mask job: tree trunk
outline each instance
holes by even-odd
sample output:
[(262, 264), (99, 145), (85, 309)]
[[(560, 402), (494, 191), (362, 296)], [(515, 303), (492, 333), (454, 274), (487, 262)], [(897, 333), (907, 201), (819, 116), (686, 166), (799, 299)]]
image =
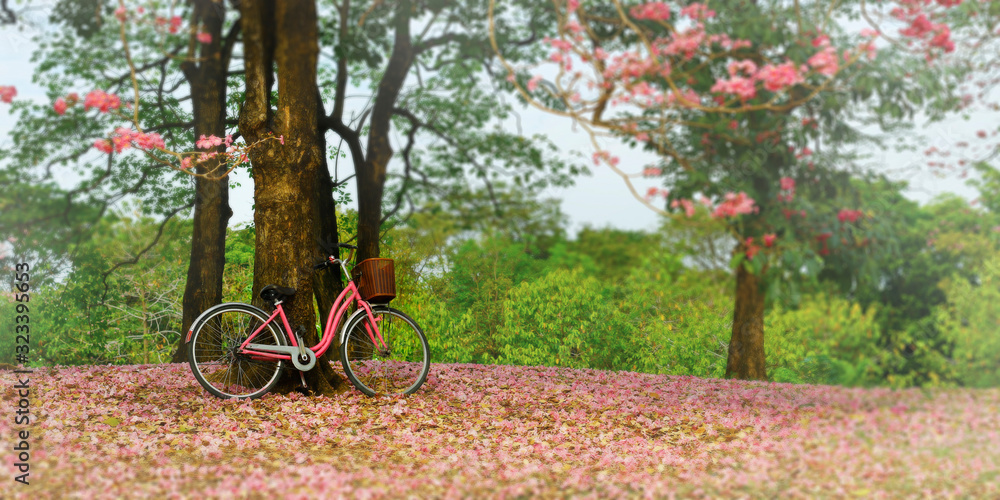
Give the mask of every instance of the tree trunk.
[(379, 257), (379, 239), (382, 215), (382, 203), (387, 167), (393, 153), (389, 140), (392, 116), (395, 104), (415, 57), (416, 52), (412, 44), (409, 27), (411, 12), (411, 2), (403, 0), (397, 4), (394, 23), (394, 45), (386, 69), (380, 82), (372, 110), (367, 153), (363, 168), (357, 172), (358, 203), (358, 260)]
[[(767, 380), (765, 361), (763, 320), (764, 316), (765, 294), (761, 287), (761, 278), (751, 273), (742, 264), (737, 268), (736, 285), (736, 295), (731, 337), (725, 378), (735, 378), (747, 380)], [(736, 251), (746, 251), (741, 244)]]
[[(336, 215), (336, 206), (333, 197), (333, 184), (325, 154), (323, 154), (322, 163), (317, 172), (317, 178), (315, 196), (315, 218), (317, 222), (317, 251), (324, 256), (331, 255), (339, 258), (339, 236)], [(332, 267), (314, 274), (313, 284), (320, 322), (321, 331), (325, 330), (329, 312), (336, 298), (341, 292), (343, 288), (340, 269)], [(329, 361), (339, 360), (339, 352), (332, 348), (324, 357)], [(325, 135), (320, 130), (319, 134), (320, 150), (325, 153), (326, 149)], [(320, 108), (321, 116), (324, 111)]]
[[(186, 362), (185, 335), (195, 318), (208, 308), (222, 302), (222, 285), (225, 260), (225, 245), (226, 231), (232, 212), (228, 198), (228, 176), (219, 178), (219, 172), (214, 173), (217, 163), (198, 163), (196, 170), (199, 175), (195, 179), (195, 197), (190, 260), (182, 306), (182, 332), (178, 347), (170, 362)], [(193, 63), (185, 63), (184, 74), (190, 82), (195, 136), (210, 135), (225, 136), (226, 60), (222, 52), (222, 31), (225, 9), (216, 7), (210, 2), (203, 0), (197, 4), (195, 15), (203, 21), (205, 31), (212, 35), (212, 43), (202, 53), (203, 58), (196, 68)]]
[[(316, 7), (314, 2), (298, 0), (276, 2), (263, 0), (244, 0), (240, 5), (243, 21), (246, 80), (246, 98), (239, 119), (240, 132), (252, 147), (250, 152), (255, 188), (255, 230), (254, 301), (260, 306), (259, 290), (269, 284), (294, 287), (298, 292), (283, 304), (292, 328), (305, 327), (304, 341), (309, 345), (318, 344), (312, 265), (323, 256), (317, 251), (320, 225), (317, 216), (317, 182), (324, 154), (320, 146), (316, 76), (318, 48)], [(344, 385), (328, 363), (320, 362), (307, 375), (307, 382), (312, 389), (322, 394), (331, 394)], [(272, 111), (269, 102), (272, 79), (272, 60), (276, 65), (278, 80), (278, 108)], [(292, 370), (277, 390), (290, 390), (299, 383), (299, 375)]]

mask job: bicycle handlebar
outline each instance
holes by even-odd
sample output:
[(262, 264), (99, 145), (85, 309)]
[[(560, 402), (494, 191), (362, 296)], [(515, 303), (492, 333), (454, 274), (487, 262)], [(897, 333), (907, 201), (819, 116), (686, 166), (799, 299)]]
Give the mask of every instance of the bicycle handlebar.
[[(338, 261), (333, 259), (331, 255), (329, 258), (320, 263), (318, 263), (313, 266), (313, 270), (321, 270)], [(337, 247), (349, 249), (356, 251), (359, 250), (357, 246), (344, 243), (339, 243)]]

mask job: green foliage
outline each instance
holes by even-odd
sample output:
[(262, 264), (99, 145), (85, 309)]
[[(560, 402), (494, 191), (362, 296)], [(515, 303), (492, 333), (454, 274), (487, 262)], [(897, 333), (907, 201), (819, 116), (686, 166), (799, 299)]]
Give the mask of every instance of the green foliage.
[(556, 270), (530, 282), (525, 282), (511, 289), (503, 303), (502, 322), (493, 336), (493, 342), (500, 352), (494, 356), (490, 355), (486, 360), (502, 364), (564, 366), (576, 368), (619, 369), (635, 369), (642, 352), (642, 337), (638, 329), (612, 300), (611, 291), (596, 278), (582, 275), (580, 271)]
[(861, 306), (838, 297), (820, 294), (804, 299), (799, 309), (790, 309), (777, 305), (769, 311), (765, 318), (765, 348), (768, 368), (774, 381), (786, 382), (848, 385), (874, 385), (882, 374), (880, 368), (889, 354), (877, 347), (881, 334), (877, 323), (874, 307), (864, 311)]
[(980, 271), (975, 282), (959, 279), (948, 282), (942, 287), (948, 302), (936, 308), (935, 318), (944, 337), (953, 347), (952, 353), (953, 367), (963, 385), (974, 387), (995, 387), (1000, 385), (1000, 336), (996, 335), (1000, 327), (1000, 310), (997, 306), (1000, 301), (1000, 261), (994, 258), (986, 262)]
[(249, 302), (252, 298), (255, 240), (255, 228), (251, 224), (241, 228), (227, 230), (225, 247), (225, 263), (223, 275), (223, 302)]
[[(61, 282), (39, 288), (31, 294), (33, 361), (46, 365), (157, 363), (169, 360), (180, 334), (180, 301), (189, 255), (190, 222), (172, 221), (164, 226), (160, 244), (143, 254), (139, 254), (160, 229), (160, 225), (149, 219), (122, 213), (104, 217), (94, 230), (91, 239), (74, 247), (71, 268)], [(118, 264), (117, 270), (104, 275)]]

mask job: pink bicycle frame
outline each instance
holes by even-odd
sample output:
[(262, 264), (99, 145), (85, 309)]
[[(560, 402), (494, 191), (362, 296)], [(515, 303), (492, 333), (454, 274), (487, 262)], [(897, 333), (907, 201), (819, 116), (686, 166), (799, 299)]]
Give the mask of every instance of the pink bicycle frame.
[[(358, 289), (353, 281), (349, 281), (347, 286), (337, 298), (331, 308), (321, 342), (315, 346), (308, 347), (318, 357), (323, 355), (332, 344), (336, 329), (352, 301), (363, 308), (370, 321), (370, 325), (366, 324), (366, 329), (374, 345), (386, 346), (369, 304), (361, 299)], [(279, 316), (280, 316), (285, 332), (293, 347), (298, 347), (296, 336), (289, 334), (292, 330), (279, 301), (270, 317), (241, 344), (240, 348), (242, 353), (250, 355), (254, 359), (275, 361), (290, 360), (290, 356), (282, 354), (263, 352), (247, 348), (254, 338)]]

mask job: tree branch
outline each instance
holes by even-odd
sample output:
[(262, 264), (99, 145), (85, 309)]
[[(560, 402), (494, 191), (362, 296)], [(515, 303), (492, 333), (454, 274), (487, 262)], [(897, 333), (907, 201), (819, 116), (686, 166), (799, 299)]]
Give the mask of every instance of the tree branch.
[(100, 300), (100, 304), (104, 305), (109, 288), (107, 281), (108, 276), (117, 269), (124, 266), (136, 264), (140, 258), (154, 246), (159, 240), (168, 222), (181, 211), (188, 209), (194, 206), (193, 200), (186, 205), (177, 208), (168, 214), (159, 226), (157, 233), (152, 242), (151, 242), (131, 259), (119, 262), (110, 269), (102, 274), (102, 282), (104, 286), (104, 292)]

